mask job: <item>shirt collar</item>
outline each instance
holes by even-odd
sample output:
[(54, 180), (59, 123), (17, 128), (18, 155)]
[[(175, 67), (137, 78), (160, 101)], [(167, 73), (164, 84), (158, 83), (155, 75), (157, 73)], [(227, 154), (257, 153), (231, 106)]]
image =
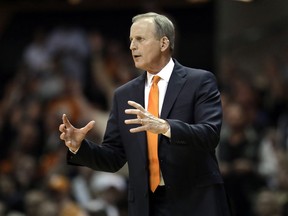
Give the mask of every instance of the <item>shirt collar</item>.
[[(163, 68), (161, 68), (163, 69), (156, 74), (156, 75), (161, 77), (161, 79), (162, 79), (167, 83), (168, 83), (173, 70), (175, 64), (173, 60), (172, 59), (171, 57), (167, 65)], [(147, 81), (149, 82), (147, 82), (149, 86), (151, 85), (153, 76), (155, 76), (155, 74), (150, 74), (148, 71), (147, 74)]]

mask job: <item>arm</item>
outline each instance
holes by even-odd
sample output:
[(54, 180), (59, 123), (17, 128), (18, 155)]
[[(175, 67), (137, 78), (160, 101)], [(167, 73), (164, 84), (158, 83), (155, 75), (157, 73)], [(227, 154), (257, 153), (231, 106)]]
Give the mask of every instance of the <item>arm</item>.
[[(194, 144), (199, 145), (203, 148), (210, 150), (214, 150), (218, 144), (220, 136), (220, 132), (222, 121), (222, 108), (221, 103), (220, 94), (218, 90), (216, 80), (214, 76), (210, 73), (206, 73), (202, 77), (196, 90), (195, 95), (193, 99), (193, 122), (191, 123), (189, 122), (171, 118), (167, 119), (171, 129), (171, 144)], [(188, 93), (189, 89), (186, 90)]]

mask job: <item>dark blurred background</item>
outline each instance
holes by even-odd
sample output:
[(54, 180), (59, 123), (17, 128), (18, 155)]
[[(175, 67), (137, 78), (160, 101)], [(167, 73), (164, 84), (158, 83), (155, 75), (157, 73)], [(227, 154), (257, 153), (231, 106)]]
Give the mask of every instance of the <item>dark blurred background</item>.
[(66, 148), (59, 138), (58, 128), (63, 113), (67, 114), (75, 126), (82, 126), (92, 119), (96, 121), (95, 129), (89, 134), (89, 138), (101, 142), (110, 108), (114, 89), (143, 72), (135, 69), (129, 50), (129, 34), (132, 17), (139, 13), (153, 11), (166, 14), (176, 23), (176, 48), (174, 56), (181, 64), (211, 71), (216, 75), (221, 93), (224, 114), (221, 139), (216, 152), (227, 189), (236, 216), (288, 216), (288, 118), (287, 105), (288, 59), (288, 2), (281, 0), (144, 0), (137, 1), (126, 0), (0, 0), (0, 216), (127, 216), (127, 202), (126, 191), (128, 172), (126, 166), (115, 174), (96, 172), (84, 167), (73, 167), (66, 164)]
[(106, 37), (119, 40), (125, 46), (129, 49), (129, 33), (132, 16), (138, 13), (155, 10), (163, 12), (171, 16), (176, 21), (179, 37), (177, 43), (177, 56), (179, 56), (184, 64), (194, 65), (198, 67), (204, 67), (211, 70), (213, 66), (214, 21), (214, 3), (210, 2), (203, 4), (196, 4), (190, 3), (185, 0), (177, 1), (134, 1), (130, 0), (120, 1), (111, 0), (105, 1), (85, 0), (55, 1), (51, 0), (33, 1), (34, 0), (26, 1), (2, 1), (1, 14), (1, 48), (0, 52), (1, 64), (1, 75), (2, 80), (6, 79), (14, 73), (21, 59), (23, 50), (27, 44), (32, 40), (35, 30), (40, 29), (49, 31), (58, 26), (69, 25), (75, 27), (79, 27), (87, 32), (95, 30), (100, 31)]

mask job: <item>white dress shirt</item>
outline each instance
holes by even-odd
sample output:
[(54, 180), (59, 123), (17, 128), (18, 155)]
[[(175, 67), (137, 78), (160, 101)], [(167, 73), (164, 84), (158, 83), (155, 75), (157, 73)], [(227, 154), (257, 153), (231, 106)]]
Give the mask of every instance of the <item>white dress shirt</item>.
[[(159, 76), (161, 78), (158, 83), (159, 93), (159, 115), (161, 112), (163, 103), (167, 88), (170, 77), (172, 73), (174, 67), (174, 63), (172, 59), (170, 59), (170, 60), (166, 66), (159, 72), (158, 71), (157, 76)], [(147, 75), (147, 79), (145, 85), (145, 108), (147, 111), (148, 103), (148, 99), (150, 90), (152, 83), (152, 79), (154, 76), (154, 74), (150, 74), (148, 71)]]

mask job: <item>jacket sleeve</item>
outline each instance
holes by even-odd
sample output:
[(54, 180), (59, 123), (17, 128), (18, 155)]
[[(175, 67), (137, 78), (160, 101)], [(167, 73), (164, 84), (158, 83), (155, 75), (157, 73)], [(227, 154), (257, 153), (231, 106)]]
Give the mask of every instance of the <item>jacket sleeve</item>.
[(193, 110), (194, 110), (192, 122), (188, 122), (171, 118), (166, 120), (170, 123), (171, 133), (171, 138), (170, 140), (171, 144), (182, 145), (194, 144), (198, 146), (207, 150), (214, 150), (218, 144), (220, 137), (220, 133), (222, 121), (222, 110), (220, 94), (218, 90), (217, 84), (214, 74), (210, 73), (203, 73), (193, 96), (191, 96), (193, 101)]

